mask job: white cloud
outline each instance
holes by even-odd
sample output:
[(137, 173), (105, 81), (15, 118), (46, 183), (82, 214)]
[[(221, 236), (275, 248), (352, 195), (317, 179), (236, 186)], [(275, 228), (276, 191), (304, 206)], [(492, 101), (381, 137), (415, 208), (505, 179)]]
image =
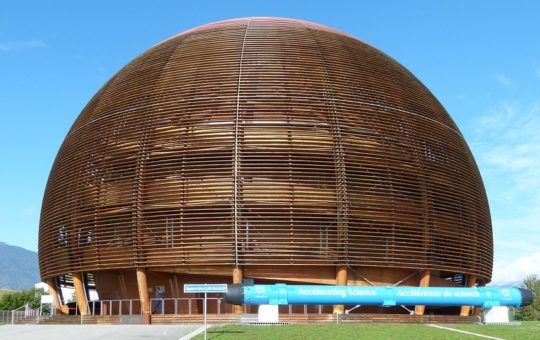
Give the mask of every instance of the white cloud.
[(538, 77), (539, 79), (540, 77), (540, 65), (538, 63), (533, 61), (532, 66), (534, 70), (534, 75)]
[(10, 42), (0, 43), (0, 51), (12, 51), (37, 48), (42, 48), (47, 46), (44, 41), (38, 40), (30, 40), (28, 41), (22, 41)]
[[(492, 172), (504, 177), (513, 184), (518, 184), (524, 180), (528, 183), (535, 181), (540, 185), (540, 105), (534, 104), (524, 107), (516, 102), (501, 102), (496, 109), (489, 110), (488, 115), (481, 118), (479, 122), (480, 129), (477, 134), (477, 139), (474, 144), (478, 148), (479, 162), (484, 167)], [(525, 185), (521, 187), (522, 190), (529, 191), (535, 190), (536, 186)]]
[(495, 74), (493, 77), (499, 84), (505, 87), (512, 87), (516, 85), (516, 83), (511, 79), (503, 74), (498, 73), (500, 74)]
[(539, 231), (540, 220), (540, 102), (525, 105), (517, 101), (504, 101), (487, 111), (485, 116), (480, 118), (474, 141), (471, 145), (482, 173), (490, 204), (493, 223), (495, 254), (495, 261), (493, 277), (493, 284), (504, 285), (519, 283), (528, 275), (535, 273), (540, 274), (540, 235)]
[(24, 208), (22, 212), (23, 216), (28, 217), (32, 217), (34, 216), (36, 211), (35, 206), (31, 206), (31, 207)]
[(479, 121), (479, 122), (481, 128), (482, 129), (476, 132), (495, 132), (499, 133), (499, 130), (506, 128), (511, 121), (518, 113), (518, 104), (514, 102), (508, 102), (504, 101), (500, 102), (498, 106), (489, 110), (486, 115), (482, 116)]
[(540, 276), (540, 250), (533, 253), (516, 258), (508, 259), (496, 262), (494, 266), (493, 279), (490, 285), (495, 286), (507, 286), (520, 285), (527, 276), (533, 274)]
[[(537, 202), (527, 203), (520, 203), (525, 207), (516, 207), (521, 204), (509, 203), (508, 204), (513, 212), (513, 216), (507, 218), (503, 217), (496, 217), (493, 221), (494, 236), (495, 256), (495, 267), (497, 267), (497, 263), (503, 263), (508, 261), (512, 261), (516, 258), (525, 257), (532, 253), (540, 252), (540, 234), (538, 231), (540, 222), (540, 207)], [(493, 213), (500, 215), (495, 209), (491, 209)], [(494, 277), (494, 281), (500, 279)], [(529, 206), (535, 206), (533, 209)]]

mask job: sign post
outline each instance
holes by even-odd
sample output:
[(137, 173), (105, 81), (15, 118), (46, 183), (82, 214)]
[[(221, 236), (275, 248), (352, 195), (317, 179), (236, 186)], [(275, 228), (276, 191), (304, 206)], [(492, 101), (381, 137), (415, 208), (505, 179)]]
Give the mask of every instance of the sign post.
[(184, 293), (204, 293), (204, 302), (203, 306), (204, 320), (204, 339), (207, 340), (207, 293), (227, 293), (227, 284), (184, 284)]
[(207, 340), (207, 292), (205, 292), (204, 295), (204, 304), (203, 308), (204, 320), (204, 340)]

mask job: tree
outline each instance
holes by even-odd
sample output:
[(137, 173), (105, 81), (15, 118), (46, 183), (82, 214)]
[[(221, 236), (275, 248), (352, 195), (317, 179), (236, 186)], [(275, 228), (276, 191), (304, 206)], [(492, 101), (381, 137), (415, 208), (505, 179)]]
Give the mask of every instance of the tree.
[(0, 310), (13, 310), (22, 307), (28, 303), (30, 307), (35, 309), (40, 307), (41, 300), (41, 296), (46, 294), (42, 288), (33, 288), (23, 291), (11, 292), (4, 295), (0, 298)]
[(540, 320), (540, 278), (539, 280), (535, 274), (529, 276), (523, 281), (522, 288), (531, 290), (535, 296), (532, 304), (531, 305), (518, 308), (515, 315), (517, 320), (530, 321), (535, 321)]

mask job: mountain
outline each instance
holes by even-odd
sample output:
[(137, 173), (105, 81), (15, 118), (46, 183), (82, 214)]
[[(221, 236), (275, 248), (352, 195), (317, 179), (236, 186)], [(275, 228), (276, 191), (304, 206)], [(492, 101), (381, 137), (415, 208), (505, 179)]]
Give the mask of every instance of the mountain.
[(39, 268), (38, 263), (38, 256), (36, 252), (27, 250), (23, 248), (9, 245), (3, 242), (0, 242), (0, 289), (9, 289), (20, 290), (33, 288), (35, 283), (40, 282)]

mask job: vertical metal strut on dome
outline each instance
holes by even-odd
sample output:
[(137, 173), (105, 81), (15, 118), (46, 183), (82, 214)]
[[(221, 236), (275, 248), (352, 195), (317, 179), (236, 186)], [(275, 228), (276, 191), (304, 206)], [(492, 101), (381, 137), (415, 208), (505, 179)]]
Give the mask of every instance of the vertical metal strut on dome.
[(234, 218), (233, 216), (234, 230), (235, 258), (235, 265), (237, 268), (239, 263), (238, 258), (238, 207), (239, 185), (239, 155), (240, 151), (239, 140), (240, 108), (240, 96), (242, 76), (242, 66), (246, 39), (251, 21), (248, 21), (245, 30), (242, 43), (242, 47), (240, 55), (238, 74), (235, 120), (234, 125), (235, 129), (234, 134), (234, 151), (233, 160), (234, 164), (233, 183), (234, 188), (233, 191), (233, 199), (234, 205), (233, 210)]
[(323, 95), (330, 114), (330, 123), (333, 139), (334, 162), (336, 181), (336, 195), (338, 246), (339, 257), (343, 259), (342, 262), (348, 265), (348, 208), (349, 204), (347, 190), (347, 180), (344, 148), (343, 150), (341, 130), (333, 90), (331, 85), (331, 81), (325, 59), (321, 52), (319, 43), (310, 28), (304, 26), (309, 33), (317, 46), (317, 50), (324, 73), (324, 88)]

